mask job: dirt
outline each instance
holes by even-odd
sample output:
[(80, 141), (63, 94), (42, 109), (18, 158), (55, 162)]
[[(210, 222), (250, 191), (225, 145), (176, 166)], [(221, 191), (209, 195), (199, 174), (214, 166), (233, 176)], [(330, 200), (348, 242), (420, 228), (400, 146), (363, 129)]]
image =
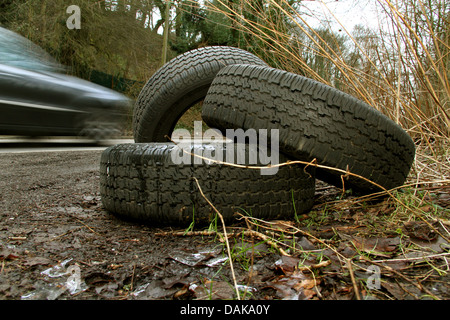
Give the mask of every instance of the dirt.
[[(184, 230), (144, 225), (137, 222), (121, 220), (103, 209), (99, 189), (99, 163), (101, 151), (74, 151), (64, 152), (0, 154), (0, 298), (5, 300), (38, 299), (85, 300), (126, 300), (255, 299), (261, 300), (304, 299), (449, 299), (448, 228), (443, 224), (436, 224), (430, 229), (429, 225), (414, 221), (404, 226), (403, 233), (391, 231), (366, 233), (368, 223), (360, 224), (368, 212), (375, 219), (392, 211), (388, 202), (382, 202), (360, 212), (350, 208), (339, 213), (335, 211), (322, 216), (319, 209), (301, 217), (297, 223), (290, 221), (271, 223), (261, 221), (259, 227), (240, 221), (229, 227), (229, 242), (233, 257), (233, 265), (227, 262), (228, 252), (219, 226), (216, 232), (202, 229), (186, 234)], [(316, 200), (320, 204), (337, 196), (339, 191), (328, 186), (319, 185)], [(404, 248), (415, 242), (422, 249), (408, 252), (421, 254), (405, 256)], [(440, 192), (440, 198), (448, 204), (448, 192)], [(241, 290), (238, 297), (235, 291), (235, 282)], [(276, 245), (267, 239), (280, 240)]]

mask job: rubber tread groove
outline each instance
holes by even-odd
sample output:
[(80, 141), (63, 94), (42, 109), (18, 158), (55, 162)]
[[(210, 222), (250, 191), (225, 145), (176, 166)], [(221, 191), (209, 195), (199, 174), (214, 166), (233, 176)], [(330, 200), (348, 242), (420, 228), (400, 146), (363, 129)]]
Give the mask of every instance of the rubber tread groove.
[[(206, 196), (221, 213), (226, 221), (232, 221), (236, 218), (235, 211), (264, 219), (294, 219), (295, 210), (299, 214), (309, 211), (313, 205), (315, 190), (315, 168), (295, 165), (281, 167), (275, 175), (261, 175), (260, 170), (239, 168), (210, 163), (195, 164), (192, 158), (191, 164), (174, 164), (171, 153), (179, 151), (173, 143), (135, 143), (133, 144), (120, 144), (108, 148), (101, 154), (100, 169), (100, 191), (103, 205), (106, 210), (121, 217), (151, 224), (189, 225), (193, 221), (199, 224), (209, 224), (216, 214), (201, 195), (193, 178), (197, 178), (202, 189)], [(228, 145), (222, 146), (211, 145), (206, 147), (215, 148), (215, 152), (226, 152)], [(193, 145), (191, 149), (193, 153), (199, 152), (198, 148), (205, 148), (205, 145)]]
[[(221, 130), (242, 128), (244, 130), (251, 129), (278, 129), (280, 138), (280, 150), (295, 159), (309, 161), (316, 159), (319, 164), (350, 171), (366, 178), (388, 189), (400, 186), (405, 182), (415, 155), (415, 148), (413, 140), (401, 127), (371, 106), (341, 91), (316, 81), (281, 70), (264, 66), (246, 65), (232, 65), (224, 68), (219, 72), (210, 87), (203, 104), (202, 117), (207, 125)], [(358, 178), (349, 177), (345, 183), (346, 188), (365, 193), (379, 190), (374, 185)], [(317, 170), (317, 178), (342, 188), (341, 174), (328, 170)]]
[(242, 49), (224, 46), (210, 46), (189, 51), (172, 59), (152, 75), (142, 89), (136, 101), (133, 113), (133, 134), (136, 142), (164, 142), (168, 141), (165, 135), (170, 136), (176, 123), (185, 111), (205, 97), (209, 87), (215, 76), (223, 67), (233, 64), (245, 64), (266, 65), (266, 63), (254, 55)]

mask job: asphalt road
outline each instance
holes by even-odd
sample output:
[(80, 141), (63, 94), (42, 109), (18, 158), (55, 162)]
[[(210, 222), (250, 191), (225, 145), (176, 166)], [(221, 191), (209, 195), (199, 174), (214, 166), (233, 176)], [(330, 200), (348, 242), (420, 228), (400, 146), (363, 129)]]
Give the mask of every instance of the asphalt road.
[(134, 139), (126, 139), (104, 140), (100, 142), (96, 142), (88, 139), (68, 138), (51, 137), (39, 138), (16, 137), (0, 136), (0, 153), (15, 153), (38, 152), (72, 151), (91, 150), (102, 150), (112, 145), (126, 143), (133, 143)]

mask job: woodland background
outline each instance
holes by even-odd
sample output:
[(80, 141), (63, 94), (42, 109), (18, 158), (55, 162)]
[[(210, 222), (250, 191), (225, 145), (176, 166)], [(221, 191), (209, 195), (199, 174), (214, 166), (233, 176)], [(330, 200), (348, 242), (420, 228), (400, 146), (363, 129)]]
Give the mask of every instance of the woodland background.
[[(324, 19), (307, 10), (306, 3), (311, 1), (287, 0), (177, 0), (173, 1), (153, 0), (1, 0), (0, 5), (0, 25), (17, 32), (39, 45), (66, 67), (69, 73), (113, 88), (135, 98), (146, 81), (164, 62), (188, 50), (209, 45), (222, 45), (240, 47), (259, 56), (272, 66), (306, 76), (328, 84), (362, 99), (400, 124), (423, 148), (417, 151), (425, 156), (415, 166), (422, 175), (427, 173), (435, 178), (444, 179), (448, 168), (448, 147), (450, 128), (450, 83), (450, 3), (445, 0), (369, 0), (377, 3), (379, 30), (358, 24), (351, 30), (330, 28), (328, 21), (321, 20), (319, 24), (310, 25), (310, 19)], [(81, 10), (81, 30), (70, 30), (65, 26), (69, 15), (65, 9), (70, 5), (78, 5)], [(167, 53), (163, 58), (164, 26), (167, 26)], [(327, 1), (322, 1), (322, 7), (327, 11)], [(357, 0), (360, 4), (369, 3), (368, 0)]]

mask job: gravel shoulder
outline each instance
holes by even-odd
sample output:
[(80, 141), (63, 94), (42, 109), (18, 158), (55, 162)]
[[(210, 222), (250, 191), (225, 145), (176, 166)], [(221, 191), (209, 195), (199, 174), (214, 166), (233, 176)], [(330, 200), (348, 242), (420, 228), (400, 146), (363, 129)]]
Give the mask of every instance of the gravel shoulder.
[[(40, 299), (81, 300), (143, 300), (236, 299), (230, 265), (227, 261), (227, 250), (217, 226), (218, 233), (203, 230), (185, 235), (183, 230), (147, 225), (119, 219), (104, 210), (99, 193), (99, 171), (101, 150), (86, 151), (17, 153), (0, 155), (0, 300)], [(232, 226), (229, 242), (233, 252), (233, 263), (236, 281), (244, 290), (240, 298), (264, 300), (297, 299), (387, 299), (450, 298), (448, 269), (448, 242), (435, 233), (430, 241), (421, 240), (413, 253), (409, 248), (414, 240), (410, 232), (417, 232), (414, 224), (401, 235), (368, 228), (392, 210), (392, 203), (382, 202), (368, 207), (363, 211), (353, 208), (333, 212), (320, 208), (300, 217), (300, 225), (287, 221), (269, 226), (278, 233), (276, 237), (286, 241), (285, 252), (294, 246), (296, 251), (291, 256), (282, 256), (278, 247), (262, 236), (263, 229), (254, 227), (251, 233), (244, 221)], [(316, 202), (319, 206), (340, 194), (332, 187), (324, 186), (317, 188)], [(371, 265), (378, 272), (378, 279), (366, 272)], [(448, 231), (436, 224), (436, 228), (444, 237)], [(354, 267), (348, 267), (344, 259), (351, 259)], [(289, 230), (296, 230), (295, 238), (289, 237)], [(310, 227), (313, 221), (321, 221), (314, 228)], [(364, 241), (361, 234), (372, 235)], [(386, 265), (381, 262), (393, 259), (391, 264)], [(403, 253), (412, 253), (417, 255), (406, 257)], [(381, 282), (370, 282), (381, 278)]]

